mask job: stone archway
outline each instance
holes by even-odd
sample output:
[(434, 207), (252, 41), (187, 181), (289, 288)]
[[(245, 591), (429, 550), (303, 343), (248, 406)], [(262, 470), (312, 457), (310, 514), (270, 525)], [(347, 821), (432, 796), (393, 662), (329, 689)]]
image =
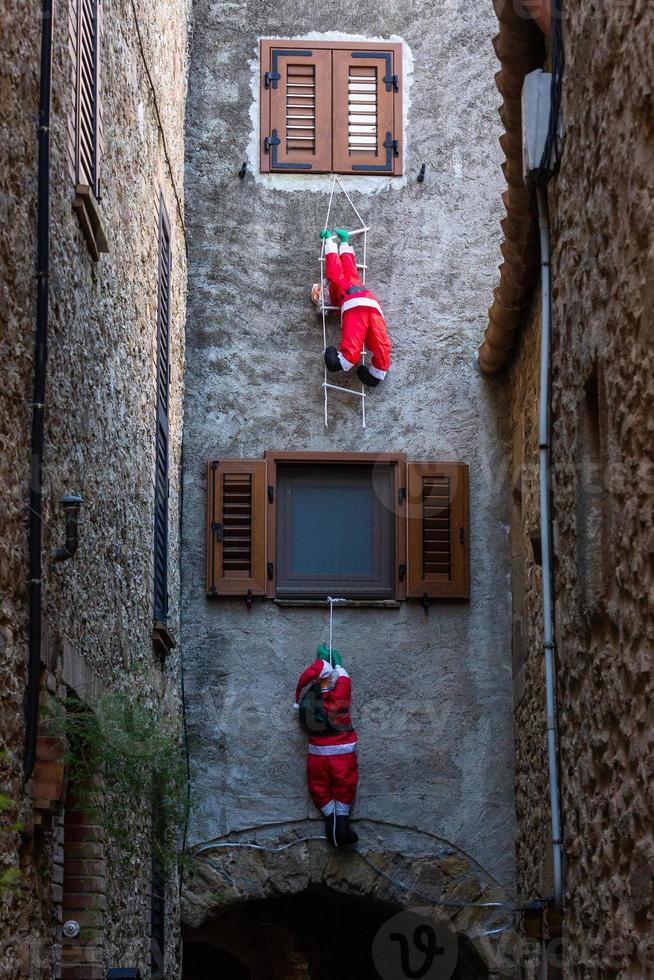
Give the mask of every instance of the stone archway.
[[(334, 945), (329, 936), (339, 933), (340, 945), (356, 968), (348, 974), (360, 980), (378, 978), (370, 957), (372, 940), (385, 921), (402, 909), (412, 909), (445, 924), (458, 942), (458, 958), (453, 980), (471, 980), (494, 975), (512, 965), (515, 936), (510, 928), (498, 935), (482, 935), (499, 923), (512, 921), (510, 912), (472, 905), (447, 907), (436, 902), (466, 903), (507, 902), (507, 892), (487, 877), (473, 860), (446, 843), (407, 829), (367, 828), (356, 850), (335, 853), (322, 838), (317, 839), (315, 821), (280, 835), (280, 828), (259, 829), (256, 850), (243, 833), (215, 842), (215, 849), (198, 854), (193, 872), (186, 879), (182, 902), (185, 948), (197, 964), (201, 943), (207, 972), (213, 962), (229, 956), (236, 966), (214, 974), (224, 980), (329, 980), (342, 974), (342, 963), (332, 962)], [(197, 975), (184, 972), (186, 980)]]

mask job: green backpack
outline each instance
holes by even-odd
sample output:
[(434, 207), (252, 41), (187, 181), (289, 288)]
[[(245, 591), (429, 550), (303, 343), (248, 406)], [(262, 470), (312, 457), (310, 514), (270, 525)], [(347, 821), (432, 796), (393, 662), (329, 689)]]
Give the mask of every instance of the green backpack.
[[(319, 682), (315, 682), (305, 690), (300, 700), (299, 707), (299, 721), (301, 726), (308, 735), (333, 734), (353, 730), (348, 726), (341, 726), (333, 724), (329, 719), (326, 712)], [(330, 662), (330, 653), (328, 648), (324, 643), (317, 647), (317, 654), (320, 659)], [(332, 649), (331, 654), (331, 663), (335, 666), (342, 666), (342, 659), (338, 650)]]
[(308, 735), (328, 734), (335, 732), (327, 718), (319, 682), (314, 682), (304, 691), (299, 704), (299, 721), (301, 726)]

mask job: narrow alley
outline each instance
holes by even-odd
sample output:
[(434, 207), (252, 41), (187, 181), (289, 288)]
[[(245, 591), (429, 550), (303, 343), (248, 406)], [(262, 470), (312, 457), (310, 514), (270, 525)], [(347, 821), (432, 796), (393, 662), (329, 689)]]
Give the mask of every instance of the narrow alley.
[(5, 383), (0, 388), (0, 480), (6, 495), (0, 544), (0, 980), (330, 980), (634, 978), (654, 977), (651, 752), (654, 353), (651, 345), (654, 19), (651, 5), (535, 0), (417, 0), (321, 6), (301, 0), (0, 0), (2, 352)]

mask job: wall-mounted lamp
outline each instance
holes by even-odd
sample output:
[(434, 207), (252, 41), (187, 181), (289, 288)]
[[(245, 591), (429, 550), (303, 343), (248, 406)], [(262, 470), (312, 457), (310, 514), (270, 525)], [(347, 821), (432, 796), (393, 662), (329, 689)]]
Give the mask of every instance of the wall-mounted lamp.
[(53, 553), (53, 561), (63, 561), (72, 558), (76, 551), (78, 546), (78, 532), (80, 507), (84, 500), (80, 496), (72, 495), (65, 495), (60, 498), (60, 503), (63, 509), (65, 518), (65, 547), (55, 549)]

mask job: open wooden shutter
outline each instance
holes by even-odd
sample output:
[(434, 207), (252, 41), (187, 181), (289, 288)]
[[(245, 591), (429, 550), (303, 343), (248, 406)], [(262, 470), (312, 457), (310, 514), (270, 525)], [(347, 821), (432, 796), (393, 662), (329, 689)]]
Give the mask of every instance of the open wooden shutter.
[(266, 591), (265, 536), (266, 494), (266, 460), (231, 460), (210, 461), (208, 465), (207, 496), (207, 595), (216, 596), (264, 595)]
[(443, 464), (427, 462), (409, 462), (407, 486), (408, 506), (408, 597), (434, 597), (469, 598), (469, 568), (468, 467), (463, 464)]
[(401, 61), (401, 45), (391, 45), (388, 50), (333, 50), (333, 170), (338, 173), (402, 174)]
[(315, 49), (309, 45), (296, 48), (262, 41), (262, 68), (261, 92), (262, 128), (261, 171), (290, 171), (327, 172), (331, 171), (331, 50)]
[(170, 229), (164, 203), (161, 197), (159, 215), (157, 308), (156, 413), (155, 464), (154, 564), (154, 620), (166, 623), (168, 612), (168, 506), (169, 484), (169, 435), (168, 428), (170, 369), (170, 356), (171, 250)]
[(98, 152), (100, 119), (98, 66), (100, 19), (99, 0), (76, 0), (76, 86), (74, 95), (75, 109), (75, 160), (76, 184), (83, 188), (87, 188), (97, 196), (98, 192)]

